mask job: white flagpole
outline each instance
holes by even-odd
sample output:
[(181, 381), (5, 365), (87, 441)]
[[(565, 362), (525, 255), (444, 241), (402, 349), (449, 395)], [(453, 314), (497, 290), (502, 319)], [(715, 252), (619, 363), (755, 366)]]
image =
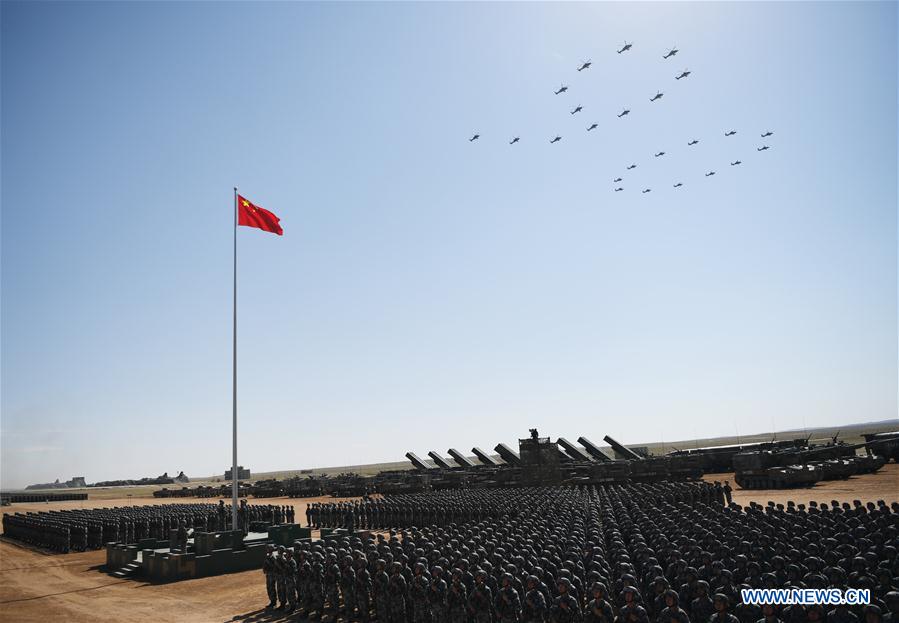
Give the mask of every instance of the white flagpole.
[(238, 215), (238, 198), (237, 187), (234, 187), (234, 229), (233, 252), (233, 359), (232, 364), (233, 370), (232, 389), (233, 428), (232, 433), (233, 437), (232, 476), (232, 530), (238, 530), (238, 506), (239, 478), (237, 456), (237, 325), (237, 237)]

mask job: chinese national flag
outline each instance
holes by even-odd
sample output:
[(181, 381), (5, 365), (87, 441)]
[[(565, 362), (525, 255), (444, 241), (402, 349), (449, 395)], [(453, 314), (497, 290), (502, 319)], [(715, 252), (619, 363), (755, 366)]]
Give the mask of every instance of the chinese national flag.
[(280, 219), (276, 215), (269, 211), (254, 204), (238, 194), (238, 225), (252, 227), (280, 235), (283, 235), (283, 230), (279, 223)]

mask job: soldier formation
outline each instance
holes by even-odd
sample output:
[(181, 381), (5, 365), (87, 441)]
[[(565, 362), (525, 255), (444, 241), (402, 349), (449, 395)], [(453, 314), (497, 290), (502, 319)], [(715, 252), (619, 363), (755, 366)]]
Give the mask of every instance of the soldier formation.
[[(146, 539), (168, 540), (171, 530), (178, 530), (178, 541), (185, 552), (188, 529), (205, 532), (231, 529), (231, 505), (219, 500), (219, 504), (173, 504), (51, 511), (47, 512), (3, 514), (3, 536), (39, 547), (62, 553), (100, 549), (110, 542), (130, 544)], [(238, 509), (239, 529), (248, 532), (253, 522), (274, 523), (292, 523), (294, 518), (293, 506), (251, 505), (242, 500)]]
[[(386, 535), (344, 535), (318, 542), (299, 541), (291, 548), (271, 549), (263, 566), (270, 604), (315, 619), (331, 613), (367, 623), (373, 618), (385, 623), (727, 623), (896, 623), (899, 619), (897, 536), (899, 532), (899, 503), (836, 503), (741, 505), (729, 502), (729, 491), (709, 483), (687, 482), (574, 487), (501, 488), (477, 490), (450, 490), (312, 507), (308, 515), (312, 525), (347, 524), (394, 528)], [(740, 588), (870, 588), (871, 606), (823, 608), (819, 606), (759, 607), (741, 603)]]

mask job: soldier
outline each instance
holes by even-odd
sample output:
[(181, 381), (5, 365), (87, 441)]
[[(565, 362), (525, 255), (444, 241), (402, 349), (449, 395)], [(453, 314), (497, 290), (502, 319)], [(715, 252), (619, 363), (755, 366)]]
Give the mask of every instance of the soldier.
[(406, 623), (406, 601), (405, 597), (407, 590), (407, 583), (405, 578), (402, 573), (402, 565), (398, 562), (394, 562), (391, 567), (391, 573), (388, 586), (388, 601), (389, 617), (388, 619), (390, 623)]
[(287, 604), (287, 614), (292, 613), (296, 608), (296, 578), (298, 569), (296, 561), (293, 557), (293, 551), (287, 548), (284, 552), (285, 559), (283, 564), (284, 582), (284, 589), (286, 594)]
[(301, 548), (295, 555), (298, 567), (297, 574), (297, 599), (298, 607), (303, 615), (308, 616), (311, 608), (310, 589), (309, 585), (311, 573), (310, 552)]
[(686, 612), (679, 607), (679, 600), (678, 593), (672, 589), (668, 589), (664, 594), (665, 607), (658, 616), (657, 623), (690, 623), (690, 620)]
[(600, 582), (594, 582), (591, 587), (591, 591), (593, 598), (589, 601), (585, 610), (584, 619), (585, 623), (613, 623), (614, 619), (614, 612), (611, 604), (605, 598), (606, 592), (606, 588), (604, 584)]
[(321, 553), (314, 551), (308, 585), (310, 607), (309, 614), (312, 619), (320, 619), (324, 609), (324, 559)]
[(571, 593), (571, 581), (567, 578), (561, 577), (556, 585), (558, 595), (555, 599), (552, 607), (550, 611), (550, 619), (551, 623), (576, 623), (582, 620), (582, 614), (579, 602), (575, 599)]
[(288, 602), (286, 578), (286, 557), (285, 552), (286, 548), (282, 545), (277, 547), (277, 554), (274, 558), (274, 564), (276, 583), (278, 601), (279, 601), (278, 609), (283, 609), (287, 607)]
[(188, 534), (186, 524), (186, 522), (182, 520), (178, 526), (177, 533), (176, 537), (180, 552), (183, 554), (187, 554), (187, 548)]
[(418, 561), (413, 567), (413, 576), (410, 586), (410, 596), (412, 604), (412, 623), (428, 623), (430, 620), (430, 614), (428, 601), (428, 597), (430, 586), (430, 579), (426, 573), (424, 564)]
[(356, 575), (351, 555), (343, 556), (340, 583), (340, 588), (343, 599), (344, 610), (348, 620), (354, 616), (355, 604), (356, 579)]
[(492, 623), (493, 601), (491, 590), (486, 583), (487, 574), (484, 570), (478, 569), (474, 575), (475, 581), (474, 589), (469, 593), (468, 600), (469, 610), (472, 615), (474, 623)]
[(432, 569), (431, 578), (428, 595), (428, 603), (431, 617), (430, 618), (433, 623), (447, 623), (448, 609), (447, 597), (448, 587), (446, 582), (443, 577), (443, 568), (436, 564)]
[[(546, 617), (547, 607), (545, 594), (541, 591), (540, 586), (541, 582), (536, 575), (529, 575), (526, 580), (526, 591), (522, 606), (522, 619), (523, 623), (544, 623)], [(604, 623), (612, 623), (611, 619)]]
[(718, 592), (713, 599), (715, 613), (709, 618), (708, 623), (739, 623), (739, 619), (728, 612), (730, 604), (730, 600), (728, 596)]
[(522, 612), (519, 594), (513, 586), (513, 577), (510, 573), (506, 573), (501, 576), (501, 587), (498, 592), (495, 602), (495, 607), (497, 615), (497, 621), (500, 623), (519, 623)]
[(368, 623), (370, 619), (370, 594), (372, 586), (371, 576), (367, 567), (365, 558), (360, 557), (355, 564), (356, 568), (355, 579), (355, 590), (354, 597), (359, 616), (363, 623)]
[(339, 583), (341, 575), (340, 569), (337, 563), (336, 555), (332, 553), (328, 553), (326, 559), (326, 564), (324, 568), (324, 579), (323, 586), (328, 605), (328, 609), (336, 614), (339, 610), (340, 606), (339, 601)]
[(449, 623), (466, 623), (468, 618), (468, 598), (467, 589), (462, 580), (462, 573), (461, 569), (455, 568), (452, 574), (452, 580), (447, 593), (447, 610)]
[(275, 552), (274, 545), (267, 545), (267, 552), (263, 562), (262, 569), (265, 577), (266, 585), (266, 591), (270, 601), (266, 608), (271, 609), (276, 606), (277, 598), (277, 582), (275, 564), (274, 560)]
[(709, 585), (707, 581), (703, 580), (697, 580), (695, 590), (696, 598), (691, 601), (690, 608), (690, 613), (693, 619), (697, 623), (701, 623), (707, 621), (715, 611), (714, 602), (708, 597), (709, 589)]
[(376, 572), (374, 576), (372, 589), (375, 603), (375, 609), (379, 623), (387, 623), (389, 619), (389, 588), (390, 578), (386, 571), (387, 565), (386, 560), (380, 558), (375, 561)]

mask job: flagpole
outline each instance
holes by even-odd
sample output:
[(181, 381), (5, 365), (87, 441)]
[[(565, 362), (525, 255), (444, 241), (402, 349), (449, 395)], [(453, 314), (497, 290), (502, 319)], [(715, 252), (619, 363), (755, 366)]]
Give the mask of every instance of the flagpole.
[(232, 368), (233, 372), (232, 385), (232, 408), (233, 414), (232, 433), (232, 530), (238, 530), (238, 506), (239, 478), (237, 456), (237, 237), (238, 215), (238, 198), (237, 187), (234, 187), (234, 226), (233, 249), (233, 355)]

